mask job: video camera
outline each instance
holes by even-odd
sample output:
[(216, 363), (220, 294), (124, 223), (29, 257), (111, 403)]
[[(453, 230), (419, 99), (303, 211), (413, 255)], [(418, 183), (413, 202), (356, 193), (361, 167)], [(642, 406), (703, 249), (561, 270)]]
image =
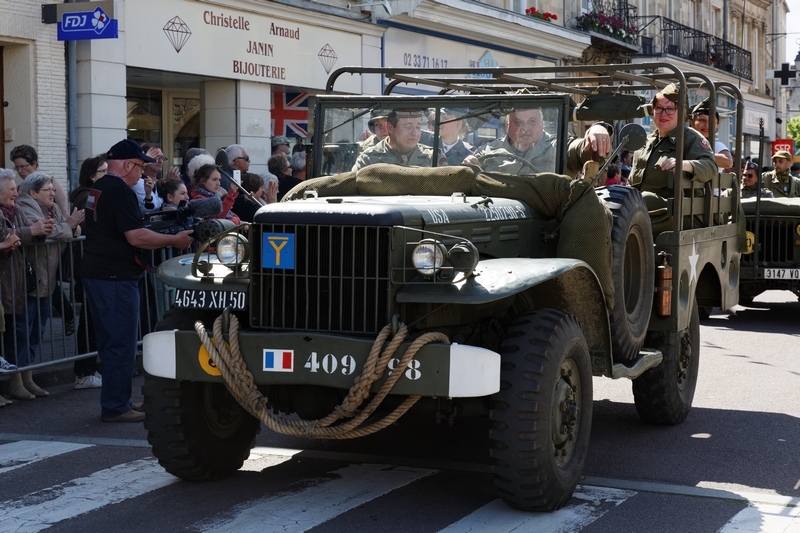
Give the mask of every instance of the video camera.
[(174, 235), (184, 230), (195, 230), (195, 236), (198, 236), (198, 227), (202, 221), (200, 219), (222, 213), (222, 201), (218, 196), (183, 202), (175, 209), (163, 209), (147, 212), (143, 216), (143, 227), (162, 234)]

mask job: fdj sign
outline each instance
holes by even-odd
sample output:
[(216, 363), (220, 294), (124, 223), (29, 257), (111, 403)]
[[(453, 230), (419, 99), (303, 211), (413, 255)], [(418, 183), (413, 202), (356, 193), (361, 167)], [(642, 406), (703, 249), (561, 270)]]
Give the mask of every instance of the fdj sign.
[(97, 7), (94, 11), (88, 12), (83, 12), (79, 11), (63, 13), (61, 21), (58, 24), (58, 32), (58, 41), (75, 40), (102, 39), (118, 38), (118, 25), (117, 20), (110, 18), (101, 7)]

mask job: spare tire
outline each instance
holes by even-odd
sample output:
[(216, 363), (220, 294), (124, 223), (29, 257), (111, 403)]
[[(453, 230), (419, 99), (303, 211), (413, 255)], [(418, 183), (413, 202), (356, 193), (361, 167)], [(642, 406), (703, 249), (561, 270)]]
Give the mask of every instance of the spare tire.
[(645, 341), (652, 308), (655, 266), (654, 255), (654, 244), (649, 214), (643, 198), (637, 189), (625, 186), (609, 186), (596, 189), (597, 193), (614, 215), (611, 235), (612, 245), (612, 278), (614, 286), (614, 306), (609, 314), (612, 339), (612, 350), (614, 361), (624, 363), (636, 358)]

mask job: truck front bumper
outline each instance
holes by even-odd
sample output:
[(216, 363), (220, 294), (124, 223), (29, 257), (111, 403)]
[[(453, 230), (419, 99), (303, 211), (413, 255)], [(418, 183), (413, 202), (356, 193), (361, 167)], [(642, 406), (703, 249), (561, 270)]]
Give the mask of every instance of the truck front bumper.
[[(323, 334), (284, 333), (269, 333), (254, 331), (239, 331), (239, 342), (241, 354), (257, 385), (316, 385), (345, 389), (349, 389), (363, 370), (374, 340)], [(395, 368), (411, 341), (403, 343), (394, 355), (385, 373), (372, 387), (376, 392), (391, 372), (402, 371), (403, 375), (392, 388), (391, 395), (418, 395), (428, 397), (476, 397), (490, 395), (500, 390), (500, 355), (488, 349), (466, 345), (433, 343), (422, 346), (406, 369)], [(224, 381), (195, 332), (175, 330), (151, 333), (145, 336), (143, 349), (144, 367), (150, 375), (179, 380), (213, 382)]]

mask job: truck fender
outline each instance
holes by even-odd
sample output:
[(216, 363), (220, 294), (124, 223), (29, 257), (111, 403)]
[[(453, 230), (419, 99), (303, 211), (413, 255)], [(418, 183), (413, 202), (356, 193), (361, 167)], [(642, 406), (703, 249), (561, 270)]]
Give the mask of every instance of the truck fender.
[(583, 328), (592, 357), (595, 374), (611, 375), (611, 344), (609, 320), (602, 289), (596, 275), (589, 265), (577, 259), (561, 258), (501, 258), (480, 261), (473, 276), (459, 283), (417, 283), (407, 284), (398, 291), (396, 298), (401, 303), (453, 304), (458, 305), (483, 304), (521, 294), (537, 308), (552, 308), (561, 310), (577, 317)]

